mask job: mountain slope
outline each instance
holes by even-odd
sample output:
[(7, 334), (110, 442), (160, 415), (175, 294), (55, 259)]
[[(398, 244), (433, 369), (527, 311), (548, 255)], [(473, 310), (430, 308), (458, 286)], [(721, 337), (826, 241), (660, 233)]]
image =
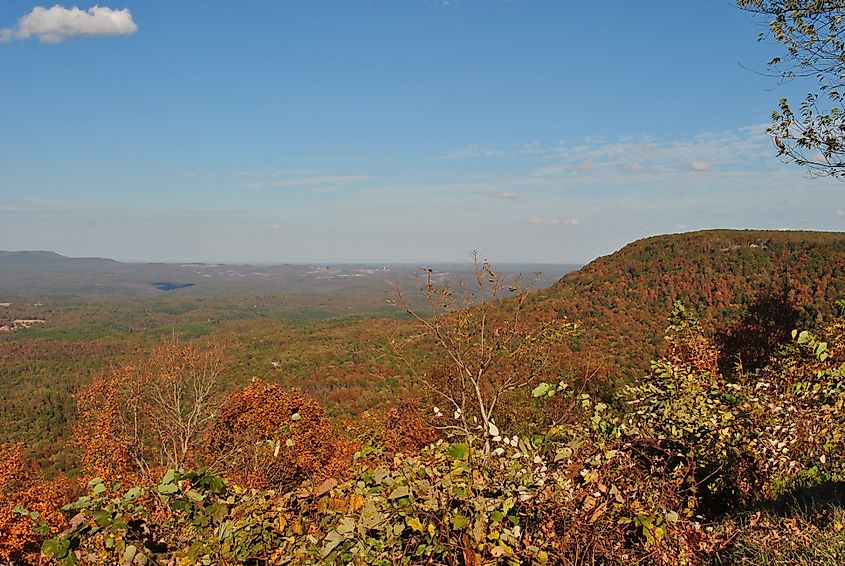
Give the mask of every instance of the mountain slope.
[(711, 230), (707, 231), (651, 237), (631, 243), (612, 255), (599, 258), (577, 271), (565, 276), (549, 289), (539, 292), (532, 301), (534, 308), (548, 315), (563, 315), (579, 322), (585, 330), (580, 347), (589, 351), (585, 359), (601, 360), (607, 375), (631, 378), (639, 376), (658, 352), (667, 318), (676, 299), (681, 299), (695, 307), (704, 322), (729, 355), (722, 365), (728, 369), (740, 354), (745, 365), (759, 363), (768, 356), (767, 343), (774, 343), (793, 327), (813, 325), (823, 313), (828, 313), (836, 299), (845, 298), (845, 233), (821, 232)]
[(102, 268), (113, 267), (120, 264), (114, 260), (101, 258), (70, 258), (51, 251), (0, 251), (0, 267), (11, 267), (31, 269), (58, 268), (64, 268), (75, 267), (79, 269), (90, 269), (96, 267)]

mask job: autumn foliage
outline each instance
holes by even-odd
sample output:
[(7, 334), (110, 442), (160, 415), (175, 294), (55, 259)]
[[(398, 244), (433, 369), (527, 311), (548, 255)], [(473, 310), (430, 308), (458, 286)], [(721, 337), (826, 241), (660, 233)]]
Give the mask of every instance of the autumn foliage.
[(219, 345), (202, 347), (171, 337), (147, 357), (134, 364), (125, 365), (95, 379), (77, 393), (78, 418), (76, 442), (82, 449), (82, 464), (87, 473), (108, 480), (117, 480), (183, 466), (191, 462), (198, 442), (204, 430), (212, 422), (215, 406), (214, 392), (225, 366), (225, 357)]
[(47, 481), (40, 473), (36, 465), (24, 457), (20, 445), (0, 448), (0, 560), (14, 564), (40, 564), (41, 542), (46, 535), (54, 535), (65, 525), (65, 518), (59, 508), (75, 497), (75, 484), (64, 477), (55, 477)]
[(203, 448), (206, 464), (220, 471), (236, 484), (252, 487), (291, 487), (306, 479), (318, 479), (328, 477), (346, 467), (353, 451), (350, 445), (342, 441), (322, 406), (311, 397), (299, 391), (286, 391), (277, 385), (263, 380), (256, 380), (250, 385), (229, 395), (221, 405), (213, 426), (206, 428)]

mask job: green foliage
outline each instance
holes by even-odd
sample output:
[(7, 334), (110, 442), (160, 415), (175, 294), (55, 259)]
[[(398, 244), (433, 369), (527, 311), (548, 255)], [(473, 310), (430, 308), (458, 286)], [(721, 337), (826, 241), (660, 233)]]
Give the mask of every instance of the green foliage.
[(146, 565), (152, 552), (150, 533), (138, 519), (146, 516), (146, 510), (139, 500), (145, 494), (145, 490), (139, 487), (133, 487), (121, 494), (121, 486), (118, 482), (107, 486), (100, 478), (94, 478), (87, 483), (88, 494), (63, 507), (63, 511), (71, 511), (76, 513), (70, 524), (71, 528), (56, 537), (47, 540), (43, 543), (42, 550), (45, 556), (63, 566), (70, 566), (79, 563), (77, 550), (91, 539), (96, 540), (100, 551), (114, 557), (120, 557), (120, 563)]
[(843, 132), (845, 125), (845, 108), (843, 104), (842, 78), (845, 74), (845, 44), (843, 40), (845, 7), (835, 0), (738, 0), (737, 5), (766, 19), (770, 31), (760, 34), (760, 40), (771, 39), (783, 46), (784, 53), (771, 59), (767, 65), (771, 72), (783, 81), (804, 78), (815, 82), (814, 91), (806, 96), (797, 109), (785, 98), (780, 99), (779, 109), (772, 113), (772, 125), (769, 129), (781, 156), (786, 160), (808, 168), (811, 173), (840, 178), (845, 177), (845, 138)]

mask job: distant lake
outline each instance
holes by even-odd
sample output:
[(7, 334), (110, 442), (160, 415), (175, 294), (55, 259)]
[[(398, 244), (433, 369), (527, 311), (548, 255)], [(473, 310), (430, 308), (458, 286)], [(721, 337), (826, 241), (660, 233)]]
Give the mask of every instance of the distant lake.
[(151, 285), (155, 286), (158, 290), (163, 291), (171, 291), (189, 287), (196, 285), (193, 283), (187, 283), (165, 282), (152, 282)]

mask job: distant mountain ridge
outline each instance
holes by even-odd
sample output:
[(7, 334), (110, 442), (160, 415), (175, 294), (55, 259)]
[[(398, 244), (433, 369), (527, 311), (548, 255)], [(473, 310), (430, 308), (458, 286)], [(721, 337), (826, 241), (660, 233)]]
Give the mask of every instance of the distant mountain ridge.
[[(93, 257), (71, 258), (49, 251), (0, 251), (0, 294), (42, 299), (101, 296), (146, 296), (163, 292), (189, 293), (314, 294), (362, 293), (377, 296), (385, 304), (384, 294), (393, 289), (392, 282), (403, 281), (403, 288), (413, 290), (416, 286), (414, 274), (418, 264), (337, 264), (333, 266), (297, 264), (264, 265), (191, 263), (125, 263), (110, 259)], [(502, 267), (505, 272), (529, 274), (542, 271), (538, 286), (549, 286), (563, 274), (579, 267), (574, 265), (509, 264)], [(470, 277), (471, 265), (466, 263), (435, 266), (457, 279)]]
[(651, 237), (632, 242), (613, 254), (599, 258), (580, 269), (566, 275), (548, 289), (538, 292), (532, 299), (533, 308), (548, 315), (566, 316), (580, 323), (584, 329), (582, 343), (596, 359), (601, 359), (610, 377), (619, 376), (634, 378), (647, 369), (649, 361), (657, 355), (673, 301), (680, 299), (696, 308), (705, 324), (719, 340), (738, 340), (743, 331), (742, 324), (769, 325), (772, 333), (775, 325), (807, 327), (830, 311), (835, 300), (845, 297), (845, 233), (836, 232), (731, 230), (710, 230)]
[(105, 258), (93, 257), (73, 258), (61, 255), (55, 252), (49, 251), (4, 251), (0, 250), (0, 266), (42, 267), (51, 266), (68, 266), (73, 264), (89, 266), (93, 264), (114, 265), (121, 264), (115, 260)]

